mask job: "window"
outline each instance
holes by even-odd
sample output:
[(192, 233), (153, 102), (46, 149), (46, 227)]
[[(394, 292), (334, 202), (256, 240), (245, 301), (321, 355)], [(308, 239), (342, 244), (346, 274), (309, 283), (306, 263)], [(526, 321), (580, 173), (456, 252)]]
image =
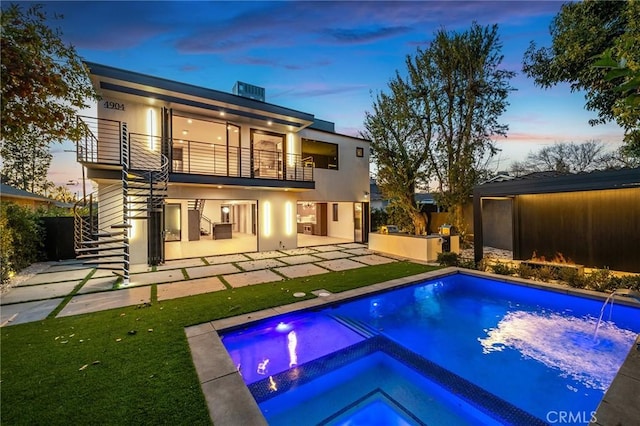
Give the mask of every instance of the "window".
[(339, 221), (338, 220), (338, 205), (337, 203), (333, 203), (332, 206), (332, 220), (335, 222)]
[(357, 147), (356, 150), (356, 156), (359, 157), (363, 157), (364, 155), (364, 149), (361, 147)]
[(337, 170), (338, 168), (338, 145), (330, 143), (317, 141), (303, 138), (302, 141), (302, 161), (305, 163), (312, 163), (315, 168), (319, 168)]

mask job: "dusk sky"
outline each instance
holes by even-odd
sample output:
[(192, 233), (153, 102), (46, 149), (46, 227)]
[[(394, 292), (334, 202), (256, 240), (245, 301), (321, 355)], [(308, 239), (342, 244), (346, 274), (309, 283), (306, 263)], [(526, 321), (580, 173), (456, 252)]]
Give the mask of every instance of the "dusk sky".
[[(493, 164), (494, 169), (506, 169), (512, 161), (523, 159), (529, 151), (538, 149), (545, 144), (564, 141), (582, 142), (594, 138), (617, 148), (624, 132), (614, 124), (592, 127), (587, 122), (597, 115), (584, 110), (584, 93), (571, 93), (566, 84), (548, 90), (538, 89), (521, 71), (523, 54), (532, 39), (539, 45), (550, 45), (549, 24), (560, 9), (562, 2), (519, 1), (379, 2), (149, 2), (49, 2), (44, 6), (49, 15), (61, 14), (65, 17), (50, 24), (61, 29), (64, 40), (75, 45), (80, 55), (89, 61), (228, 92), (238, 80), (265, 87), (267, 102), (311, 113), (319, 118), (335, 122), (337, 132), (356, 136), (362, 128), (365, 111), (371, 110), (372, 95), (384, 89), (396, 70), (404, 71), (406, 55), (415, 53), (418, 47), (427, 48), (435, 30), (465, 31), (475, 19), (481, 25), (498, 24), (503, 47), (503, 68), (519, 73), (511, 82), (517, 90), (509, 96), (510, 105), (500, 121), (509, 125), (508, 138), (498, 140), (502, 151)], [(81, 172), (71, 153), (59, 153), (73, 146), (58, 147), (50, 177), (56, 184), (78, 178)]]

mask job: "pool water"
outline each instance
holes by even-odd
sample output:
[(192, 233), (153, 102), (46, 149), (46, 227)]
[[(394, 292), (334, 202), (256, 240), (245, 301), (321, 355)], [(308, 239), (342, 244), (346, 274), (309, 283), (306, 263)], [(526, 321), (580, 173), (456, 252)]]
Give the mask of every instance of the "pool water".
[(270, 424), (440, 424), (543, 423), (551, 412), (590, 413), (594, 411), (623, 361), (640, 329), (640, 309), (616, 304), (611, 312), (611, 320), (600, 325), (596, 337), (594, 331), (603, 302), (461, 274), (457, 274), (314, 311), (277, 317), (241, 330), (232, 331), (222, 336), (224, 344)]

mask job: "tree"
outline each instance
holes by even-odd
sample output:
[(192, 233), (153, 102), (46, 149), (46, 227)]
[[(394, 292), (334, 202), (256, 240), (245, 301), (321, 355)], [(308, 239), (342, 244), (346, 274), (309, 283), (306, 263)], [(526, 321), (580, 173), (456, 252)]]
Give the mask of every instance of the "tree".
[(89, 107), (88, 101), (98, 99), (89, 79), (87, 69), (73, 46), (67, 45), (61, 40), (61, 31), (47, 28), (46, 21), (47, 17), (40, 4), (31, 6), (25, 12), (20, 6), (13, 4), (1, 11), (1, 73), (2, 138), (10, 142), (24, 141), (27, 137), (50, 142), (68, 139), (75, 141), (83, 134), (83, 127), (76, 121), (77, 110)]
[(74, 203), (77, 199), (76, 195), (71, 192), (68, 187), (62, 186), (56, 186), (51, 190), (50, 198), (65, 203)]
[[(513, 90), (508, 81), (516, 74), (499, 68), (502, 58), (497, 25), (482, 27), (474, 23), (469, 31), (462, 33), (437, 31), (430, 47), (424, 50), (419, 49), (414, 57), (406, 57), (407, 79), (402, 79), (398, 74), (389, 84), (391, 94), (379, 94), (374, 105), (374, 112), (365, 119), (366, 137), (372, 141), (372, 157), (379, 169), (378, 182), (385, 197), (393, 199), (398, 207), (401, 203), (409, 212), (409, 203), (415, 208), (414, 195), (416, 183), (435, 181), (438, 191), (438, 203), (449, 210), (451, 222), (464, 232), (462, 211), (490, 158), (498, 152), (492, 138), (505, 135), (508, 127), (497, 121), (506, 108), (508, 92)], [(415, 224), (419, 216), (412, 212)]]
[(623, 165), (607, 147), (600, 141), (591, 140), (580, 144), (572, 143), (558, 143), (544, 147), (536, 152), (530, 152), (524, 162), (517, 162), (512, 165), (511, 171), (514, 175), (518, 176), (534, 172), (550, 171), (554, 171), (562, 173), (575, 173), (606, 169)]
[(417, 188), (425, 183), (427, 176), (425, 165), (427, 153), (426, 141), (417, 131), (414, 117), (420, 107), (418, 101), (412, 96), (410, 88), (398, 74), (389, 84), (390, 94), (379, 93), (373, 105), (373, 113), (366, 112), (363, 136), (371, 141), (371, 157), (378, 167), (377, 183), (384, 197), (390, 199), (395, 209), (401, 211), (412, 223), (411, 233), (422, 234), (427, 231), (427, 216), (421, 213), (415, 201), (414, 195)]
[[(544, 88), (549, 88), (561, 82), (569, 83), (572, 91), (586, 91), (586, 109), (598, 112), (598, 118), (589, 121), (592, 126), (614, 120), (625, 129), (625, 143), (630, 144), (638, 143), (638, 121), (626, 120), (615, 107), (627, 96), (617, 88), (618, 84), (606, 78), (607, 70), (593, 66), (595, 58), (618, 45), (621, 39), (637, 39), (638, 1), (608, 1), (586, 0), (582, 2), (564, 4), (551, 25), (552, 46), (539, 48), (532, 41), (524, 56), (523, 70), (528, 76), (534, 78), (535, 84)], [(631, 26), (635, 19), (636, 29)], [(633, 54), (638, 55), (637, 49)]]
[(52, 158), (48, 145), (41, 143), (34, 137), (25, 136), (24, 140), (15, 141), (11, 142), (3, 138), (0, 153), (3, 159), (2, 174), (2, 181), (17, 188), (34, 193), (44, 195), (48, 187), (47, 174)]
[(627, 21), (627, 31), (615, 41), (614, 46), (604, 51), (593, 65), (594, 67), (606, 70), (605, 79), (615, 84), (614, 90), (620, 94), (620, 98), (615, 101), (612, 110), (618, 122), (622, 124), (627, 129), (626, 144), (622, 150), (622, 154), (640, 160), (640, 1), (629, 2), (626, 13)]

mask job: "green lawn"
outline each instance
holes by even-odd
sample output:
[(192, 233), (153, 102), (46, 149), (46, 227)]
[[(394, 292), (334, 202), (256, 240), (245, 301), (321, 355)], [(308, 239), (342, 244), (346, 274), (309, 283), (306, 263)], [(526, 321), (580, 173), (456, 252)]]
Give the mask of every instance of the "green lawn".
[(253, 286), (161, 302), (152, 301), (151, 305), (123, 308), (83, 315), (1, 328), (1, 422), (6, 425), (165, 424), (210, 424), (207, 408), (191, 358), (183, 327), (293, 302), (292, 292), (322, 289), (337, 292), (432, 270), (437, 268), (406, 262), (389, 264)]

